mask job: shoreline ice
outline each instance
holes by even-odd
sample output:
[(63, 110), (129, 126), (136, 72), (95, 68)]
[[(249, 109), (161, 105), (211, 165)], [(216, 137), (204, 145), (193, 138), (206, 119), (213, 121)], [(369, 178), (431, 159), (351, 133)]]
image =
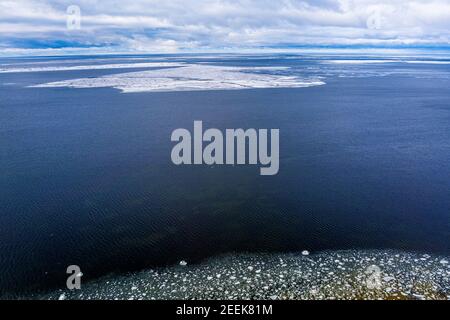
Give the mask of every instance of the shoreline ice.
[[(111, 275), (83, 285), (80, 291), (59, 290), (33, 298), (42, 299), (57, 299), (62, 296), (66, 299), (117, 299), (122, 300), (225, 299), (231, 300), (250, 299), (258, 300), (339, 299), (349, 300), (358, 299), (450, 299), (450, 266), (441, 262), (444, 258), (440, 256), (387, 250), (365, 251), (327, 251), (305, 256), (301, 252), (296, 254), (246, 254), (228, 255), (210, 259), (200, 264), (186, 264), (117, 276)], [(373, 287), (368, 284), (373, 275), (369, 270), (379, 270), (379, 286)]]

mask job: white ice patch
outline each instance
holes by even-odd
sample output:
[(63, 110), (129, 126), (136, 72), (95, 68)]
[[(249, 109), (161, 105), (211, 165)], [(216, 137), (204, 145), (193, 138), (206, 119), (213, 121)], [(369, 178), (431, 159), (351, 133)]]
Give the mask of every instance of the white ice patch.
[(366, 60), (362, 59), (360, 60), (331, 60), (323, 61), (323, 63), (332, 64), (374, 64), (393, 63), (397, 63), (418, 64), (434, 64), (443, 65), (450, 64), (450, 61), (438, 60)]
[(183, 65), (179, 63), (161, 62), (149, 62), (147, 63), (137, 63), (115, 64), (91, 65), (65, 66), (59, 66), (37, 67), (30, 67), (8, 68), (0, 68), (0, 73), (13, 73), (36, 72), (41, 72), (64, 71), (87, 70), (112, 69), (135, 68), (155, 68), (174, 67), (178, 67)]
[(366, 60), (363, 59), (359, 60), (328, 60), (324, 61), (324, 63), (339, 64), (374, 64), (391, 63), (395, 63), (400, 62), (402, 61), (392, 60)]
[(405, 63), (414, 64), (432, 64), (445, 65), (450, 64), (450, 61), (446, 61), (430, 60), (413, 60), (409, 61), (405, 61)]
[(149, 70), (138, 72), (123, 73), (93, 78), (83, 78), (40, 84), (32, 87), (59, 87), (82, 88), (97, 88), (112, 87), (120, 90), (125, 93), (138, 92), (192, 91), (201, 90), (232, 90), (258, 88), (283, 88), (306, 87), (326, 84), (322, 81), (317, 79), (302, 79), (296, 76), (273, 74), (266, 73), (269, 71), (277, 71), (290, 69), (286, 67), (237, 67), (217, 66), (194, 64), (186, 64), (180, 67), (176, 68)]

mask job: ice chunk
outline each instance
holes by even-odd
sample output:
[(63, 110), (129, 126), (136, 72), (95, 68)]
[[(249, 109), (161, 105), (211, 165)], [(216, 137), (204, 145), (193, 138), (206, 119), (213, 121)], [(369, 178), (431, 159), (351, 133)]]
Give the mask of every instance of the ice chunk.
[(138, 92), (145, 92), (184, 91), (207, 90), (232, 90), (258, 88), (284, 88), (316, 86), (326, 84), (318, 79), (303, 79), (297, 76), (291, 75), (283, 75), (273, 72), (290, 69), (283, 67), (239, 67), (204, 65), (205, 64), (186, 64), (180, 67), (151, 70), (136, 72), (122, 73), (92, 78), (83, 78), (67, 80), (36, 85), (31, 87), (60, 87), (83, 88), (92, 88), (111, 87), (116, 88), (125, 93)]

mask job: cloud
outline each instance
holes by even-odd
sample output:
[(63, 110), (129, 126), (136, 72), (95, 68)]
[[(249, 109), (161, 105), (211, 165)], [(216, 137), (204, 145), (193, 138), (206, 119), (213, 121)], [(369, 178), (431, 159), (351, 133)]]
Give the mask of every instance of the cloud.
[[(236, 49), (287, 48), (320, 46), (431, 47), (450, 47), (450, 0), (306, 0), (302, 1), (290, 0), (271, 1), (267, 0), (144, 0), (126, 1), (70, 0), (0, 0), (0, 51), (10, 51), (55, 49), (54, 43), (68, 43), (67, 48), (85, 48), (90, 47), (94, 50), (129, 52), (167, 52)], [(68, 16), (66, 10), (71, 5), (78, 5), (81, 11), (81, 28), (77, 30), (68, 30), (66, 24)]]

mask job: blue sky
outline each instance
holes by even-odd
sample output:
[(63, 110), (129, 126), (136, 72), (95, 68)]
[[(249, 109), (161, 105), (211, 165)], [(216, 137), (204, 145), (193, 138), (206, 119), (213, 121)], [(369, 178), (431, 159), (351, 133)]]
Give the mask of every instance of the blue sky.
[[(0, 0), (0, 54), (39, 54), (101, 52), (154, 53), (237, 51), (282, 50), (309, 48), (426, 48), (450, 49), (450, 0), (314, 0), (232, 0), (131, 0), (127, 1), (107, 0)], [(80, 28), (67, 28), (67, 19), (72, 18), (66, 11), (70, 5), (78, 6), (81, 13)]]

